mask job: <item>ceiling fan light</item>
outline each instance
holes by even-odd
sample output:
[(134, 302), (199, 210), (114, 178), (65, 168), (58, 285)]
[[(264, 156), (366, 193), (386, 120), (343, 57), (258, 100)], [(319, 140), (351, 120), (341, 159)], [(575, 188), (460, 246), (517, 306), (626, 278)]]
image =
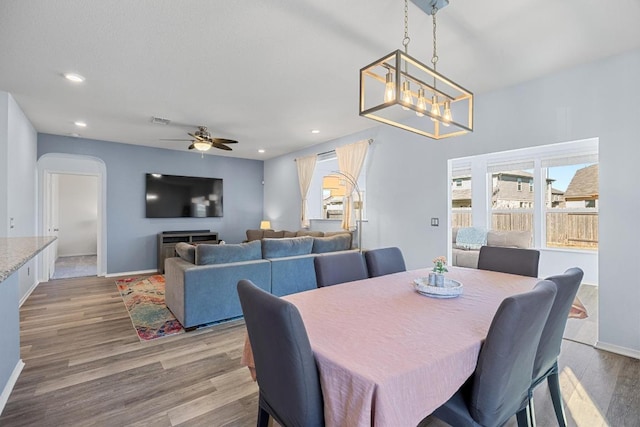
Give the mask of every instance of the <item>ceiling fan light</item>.
[(193, 144), (194, 148), (199, 151), (208, 151), (211, 147), (212, 146), (211, 142), (205, 141), (195, 141)]

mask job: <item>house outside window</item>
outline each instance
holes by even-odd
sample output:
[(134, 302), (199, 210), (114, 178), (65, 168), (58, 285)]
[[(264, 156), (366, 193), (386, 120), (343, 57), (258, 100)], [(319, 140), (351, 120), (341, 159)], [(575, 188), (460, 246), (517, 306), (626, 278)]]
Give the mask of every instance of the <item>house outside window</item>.
[(529, 191), (532, 192), (534, 191), (534, 182), (533, 178), (530, 178), (529, 181)]
[(455, 175), (452, 180), (451, 191), (452, 225), (453, 228), (468, 227), (472, 225), (472, 198), (471, 194), (472, 190), (472, 182), (470, 169), (465, 169), (463, 170), (454, 171)]
[(517, 178), (517, 191), (522, 191), (522, 180), (521, 178)]

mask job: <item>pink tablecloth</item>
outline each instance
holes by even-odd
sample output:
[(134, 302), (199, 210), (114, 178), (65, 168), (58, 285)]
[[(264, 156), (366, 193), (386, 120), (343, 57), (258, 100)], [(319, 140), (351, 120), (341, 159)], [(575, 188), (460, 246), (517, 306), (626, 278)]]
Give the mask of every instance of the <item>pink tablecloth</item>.
[[(416, 292), (412, 284), (413, 279), (428, 276), (429, 269), (411, 271), (328, 287), (286, 296), (300, 311), (318, 364), (325, 407), (326, 426), (413, 426), (447, 400), (474, 371), (481, 343), (500, 302), (506, 297), (532, 288), (538, 279), (472, 269), (452, 268), (446, 276), (464, 283), (464, 294), (458, 298), (440, 299), (425, 297)], [(247, 345), (244, 363), (251, 365), (250, 347)]]

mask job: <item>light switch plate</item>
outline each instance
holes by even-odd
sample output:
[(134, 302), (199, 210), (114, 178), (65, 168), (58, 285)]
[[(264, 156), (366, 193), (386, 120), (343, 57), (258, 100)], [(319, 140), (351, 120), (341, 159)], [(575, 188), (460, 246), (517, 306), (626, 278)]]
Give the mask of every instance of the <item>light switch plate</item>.
[(431, 218), (431, 226), (439, 226), (439, 218)]

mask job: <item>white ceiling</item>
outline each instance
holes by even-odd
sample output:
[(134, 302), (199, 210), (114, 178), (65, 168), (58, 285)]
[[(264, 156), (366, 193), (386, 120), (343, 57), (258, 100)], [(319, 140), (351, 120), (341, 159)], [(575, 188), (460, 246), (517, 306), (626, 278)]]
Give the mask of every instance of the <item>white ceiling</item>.
[[(214, 136), (239, 140), (232, 153), (211, 149), (210, 154), (257, 159), (266, 159), (378, 125), (357, 115), (359, 68), (403, 46), (403, 0), (226, 0), (1, 0), (0, 5), (0, 89), (11, 93), (39, 132), (66, 135), (76, 133), (88, 138), (184, 150), (190, 143), (159, 141), (163, 138), (181, 138), (196, 125), (207, 125)], [(477, 94), (522, 82), (580, 64), (640, 47), (640, 1), (558, 0), (546, 3), (530, 0), (451, 0), (451, 4), (438, 13), (438, 71)], [(426, 63), (431, 60), (431, 18), (409, 2), (409, 53)], [(76, 85), (61, 78), (64, 72), (76, 72), (86, 77), (86, 82)], [(150, 123), (152, 115), (173, 120), (169, 126)], [(81, 130), (74, 125), (75, 120), (85, 120), (89, 126)], [(311, 129), (320, 129), (320, 134), (311, 134)]]

